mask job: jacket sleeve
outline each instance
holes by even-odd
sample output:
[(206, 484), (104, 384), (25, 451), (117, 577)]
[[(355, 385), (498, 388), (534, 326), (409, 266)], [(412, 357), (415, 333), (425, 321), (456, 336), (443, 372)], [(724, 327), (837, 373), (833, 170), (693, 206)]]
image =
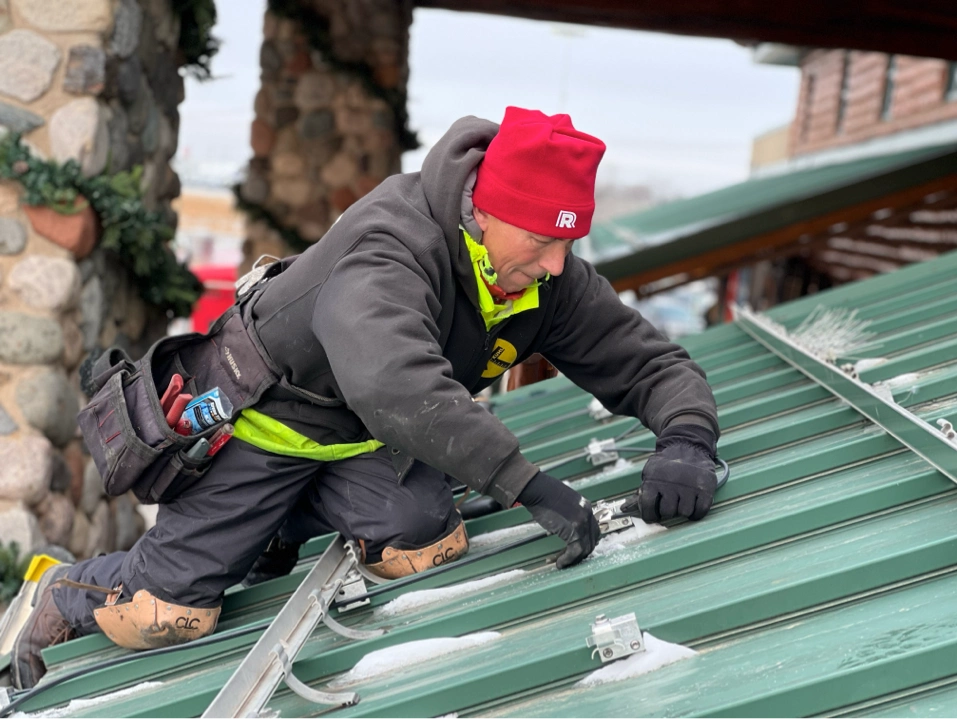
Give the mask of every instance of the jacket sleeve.
[(365, 236), (354, 250), (340, 259), (318, 293), (313, 318), (313, 329), (325, 351), (344, 400), (376, 439), (464, 482), (468, 486), (510, 507), (538, 469), (521, 455), (516, 437), (495, 417), (472, 401), (467, 389), (452, 378), (452, 367), (441, 351), (437, 321), (440, 311), (437, 268), (423, 267), (407, 248), (388, 236)]
[(704, 372), (680, 346), (667, 340), (638, 312), (623, 304), (610, 284), (588, 263), (569, 256), (561, 281), (554, 320), (540, 352), (574, 383), (598, 398), (607, 409), (616, 414), (634, 416), (657, 435), (669, 424), (675, 422), (699, 424), (719, 433), (715, 401)]

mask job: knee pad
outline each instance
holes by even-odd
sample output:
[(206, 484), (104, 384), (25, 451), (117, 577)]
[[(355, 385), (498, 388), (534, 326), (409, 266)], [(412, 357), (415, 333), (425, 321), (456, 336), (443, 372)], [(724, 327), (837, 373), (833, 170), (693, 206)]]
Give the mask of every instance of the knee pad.
[(222, 607), (198, 608), (178, 605), (159, 599), (146, 590), (138, 590), (128, 602), (117, 604), (122, 586), (115, 593), (108, 596), (105, 605), (94, 610), (95, 621), (108, 638), (119, 646), (130, 649), (152, 649), (185, 643), (211, 634), (215, 630)]
[(399, 549), (389, 546), (382, 551), (382, 558), (380, 562), (366, 565), (373, 573), (384, 578), (394, 579), (425, 571), (457, 559), (467, 553), (469, 544), (464, 523), (460, 521), (457, 525), (433, 542), (422, 547), (407, 549)]

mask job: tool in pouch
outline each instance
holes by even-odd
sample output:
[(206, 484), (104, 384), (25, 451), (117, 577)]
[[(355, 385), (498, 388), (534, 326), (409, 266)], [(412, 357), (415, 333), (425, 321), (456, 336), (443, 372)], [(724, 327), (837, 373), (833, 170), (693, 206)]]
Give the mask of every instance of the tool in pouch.
[(229, 420), (233, 412), (233, 406), (231, 401), (217, 386), (210, 390), (191, 400), (184, 409), (183, 416), (190, 424), (193, 433), (200, 432), (211, 427), (218, 426)]
[[(254, 332), (247, 329), (251, 307), (259, 293), (254, 288), (218, 319), (206, 334), (194, 333), (161, 338), (135, 364), (121, 349), (113, 348), (97, 359), (91, 375), (96, 393), (78, 416), (79, 425), (108, 495), (116, 496), (131, 490), (142, 503), (167, 502), (200, 479), (208, 469), (214, 455), (232, 434), (224, 423), (233, 419), (240, 411), (254, 405), (270, 386), (284, 381), (278, 368), (272, 363)], [(196, 449), (199, 439), (208, 443), (200, 456)]]
[(221, 393), (218, 387), (193, 400), (192, 395), (181, 392), (185, 384), (181, 375), (174, 373), (167, 388), (160, 401), (168, 425), (183, 436), (190, 436), (196, 427), (197, 431), (213, 426), (218, 426), (216, 431), (209, 440), (201, 439), (186, 451), (186, 458), (198, 460), (205, 456), (213, 457), (232, 436), (234, 432), (234, 426), (225, 420), (233, 413), (232, 403)]

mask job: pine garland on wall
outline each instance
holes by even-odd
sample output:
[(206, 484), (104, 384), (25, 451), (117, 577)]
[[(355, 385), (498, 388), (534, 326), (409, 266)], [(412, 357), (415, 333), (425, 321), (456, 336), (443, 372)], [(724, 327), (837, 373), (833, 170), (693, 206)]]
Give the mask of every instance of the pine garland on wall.
[(242, 197), (241, 184), (237, 184), (232, 187), (237, 209), (244, 213), (250, 222), (262, 221), (271, 229), (277, 232), (289, 248), (295, 253), (302, 253), (314, 243), (303, 238), (294, 228), (283, 226), (275, 215), (262, 205), (249, 202)]
[(172, 9), (180, 18), (180, 26), (179, 49), (182, 55), (181, 60), (182, 67), (195, 78), (201, 80), (212, 80), (211, 64), (212, 58), (219, 51), (220, 41), (212, 33), (217, 17), (214, 0), (173, 0)]
[(99, 246), (114, 253), (136, 279), (141, 297), (148, 303), (162, 309), (175, 316), (187, 317), (202, 291), (202, 283), (186, 266), (178, 262), (168, 245), (174, 234), (174, 229), (164, 221), (161, 213), (147, 209), (143, 202), (140, 184), (143, 168), (111, 174), (104, 172), (87, 178), (83, 175), (79, 164), (72, 160), (62, 164), (34, 157), (17, 133), (10, 133), (0, 141), (0, 178), (17, 181), (23, 188), (22, 204), (33, 207), (47, 207), (62, 215), (71, 215), (91, 207), (98, 219), (100, 230)]

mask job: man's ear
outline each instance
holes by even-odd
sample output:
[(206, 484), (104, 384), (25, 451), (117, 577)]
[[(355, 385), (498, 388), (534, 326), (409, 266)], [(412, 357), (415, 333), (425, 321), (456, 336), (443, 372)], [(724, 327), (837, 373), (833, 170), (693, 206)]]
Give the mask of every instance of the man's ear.
[(489, 224), (489, 214), (477, 207), (473, 206), (473, 217), (483, 233), (487, 231)]

